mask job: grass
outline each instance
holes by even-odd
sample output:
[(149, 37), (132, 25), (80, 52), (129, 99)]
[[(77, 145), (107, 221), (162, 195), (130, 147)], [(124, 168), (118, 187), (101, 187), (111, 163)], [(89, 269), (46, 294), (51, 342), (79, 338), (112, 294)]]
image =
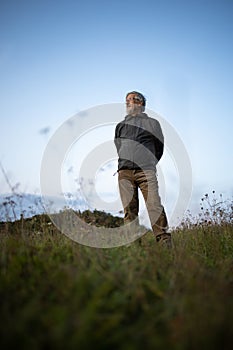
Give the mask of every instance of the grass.
[[(41, 349), (47, 348), (62, 349), (142, 349), (172, 349), (177, 350), (190, 349), (230, 349), (233, 338), (233, 249), (232, 201), (227, 203), (216, 197), (213, 190), (213, 200), (206, 193), (201, 202), (201, 213), (196, 220), (190, 214), (178, 229), (172, 231), (174, 247), (170, 250), (157, 246), (151, 231), (129, 246), (109, 249), (96, 249), (80, 245), (72, 241), (58, 231), (47, 215), (36, 215), (27, 219), (22, 216), (20, 220), (0, 222), (0, 295), (1, 301), (0, 312), (2, 323), (0, 330), (0, 348)], [(86, 211), (78, 215), (89, 224), (99, 226), (116, 227), (122, 225), (122, 218), (115, 218), (107, 213)], [(14, 213), (15, 208), (10, 197), (7, 202)]]
[(117, 349), (121, 350), (148, 349), (213, 349), (230, 349), (233, 339), (233, 226), (229, 221), (218, 224), (204, 221), (195, 226), (185, 225), (173, 231), (174, 249), (168, 250), (157, 246), (151, 231), (130, 246), (107, 249), (97, 249), (79, 245), (58, 232), (50, 222), (46, 215), (39, 215), (29, 219), (23, 219), (13, 222), (0, 223), (0, 295), (1, 301), (0, 312), (2, 323), (0, 330), (0, 345), (2, 349), (14, 348), (27, 349)]

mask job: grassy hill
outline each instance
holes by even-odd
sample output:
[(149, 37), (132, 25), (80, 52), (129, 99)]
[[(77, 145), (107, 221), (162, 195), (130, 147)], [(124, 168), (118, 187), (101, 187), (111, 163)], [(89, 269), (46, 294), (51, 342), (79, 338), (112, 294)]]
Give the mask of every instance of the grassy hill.
[[(2, 349), (14, 348), (25, 349), (120, 349), (124, 350), (145, 349), (231, 349), (233, 338), (233, 225), (228, 219), (218, 223), (209, 218), (195, 225), (185, 224), (172, 232), (174, 247), (170, 250), (157, 245), (151, 232), (129, 246), (107, 249), (98, 249), (79, 245), (60, 233), (53, 225), (47, 215), (38, 215), (28, 219), (23, 219), (13, 222), (1, 222), (0, 227), (0, 293), (1, 301), (0, 312), (2, 324), (0, 328), (0, 345)], [(92, 224), (113, 227), (121, 225), (123, 219), (111, 217), (107, 214), (96, 211), (83, 213), (83, 219)]]

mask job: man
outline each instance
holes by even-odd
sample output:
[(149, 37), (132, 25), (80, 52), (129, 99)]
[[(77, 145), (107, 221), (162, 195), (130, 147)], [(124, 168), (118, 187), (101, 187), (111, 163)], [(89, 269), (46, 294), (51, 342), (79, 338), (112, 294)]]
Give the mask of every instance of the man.
[(164, 137), (159, 122), (144, 113), (145, 109), (146, 101), (145, 97), (140, 93), (136, 91), (131, 91), (126, 96), (126, 106), (127, 114), (124, 120), (119, 123), (116, 127), (114, 140), (118, 154), (118, 179), (120, 195), (124, 209), (124, 220), (125, 224), (129, 222), (138, 222), (139, 203), (138, 190), (140, 189), (144, 198), (153, 231), (157, 242), (165, 243), (167, 246), (171, 246), (171, 235), (167, 232), (168, 224), (166, 214), (159, 195), (156, 166), (162, 156), (164, 147)]

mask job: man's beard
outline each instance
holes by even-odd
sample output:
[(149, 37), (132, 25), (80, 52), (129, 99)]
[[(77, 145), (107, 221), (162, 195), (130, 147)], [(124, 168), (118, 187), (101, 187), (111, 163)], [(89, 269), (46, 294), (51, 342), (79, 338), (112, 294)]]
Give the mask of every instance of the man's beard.
[(142, 106), (134, 105), (130, 105), (126, 107), (126, 111), (128, 115), (138, 114), (141, 113), (141, 109), (140, 107)]

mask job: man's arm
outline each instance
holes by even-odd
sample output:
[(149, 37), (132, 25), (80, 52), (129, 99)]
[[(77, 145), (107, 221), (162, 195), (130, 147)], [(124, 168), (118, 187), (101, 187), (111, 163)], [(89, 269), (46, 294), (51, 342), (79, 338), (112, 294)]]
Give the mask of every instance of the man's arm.
[(158, 161), (160, 160), (163, 154), (164, 148), (164, 138), (162, 130), (160, 124), (156, 119), (153, 124), (153, 131), (155, 147), (155, 155)]
[(118, 153), (120, 146), (120, 141), (119, 132), (119, 128), (120, 124), (118, 124), (115, 129), (115, 133), (114, 142)]

